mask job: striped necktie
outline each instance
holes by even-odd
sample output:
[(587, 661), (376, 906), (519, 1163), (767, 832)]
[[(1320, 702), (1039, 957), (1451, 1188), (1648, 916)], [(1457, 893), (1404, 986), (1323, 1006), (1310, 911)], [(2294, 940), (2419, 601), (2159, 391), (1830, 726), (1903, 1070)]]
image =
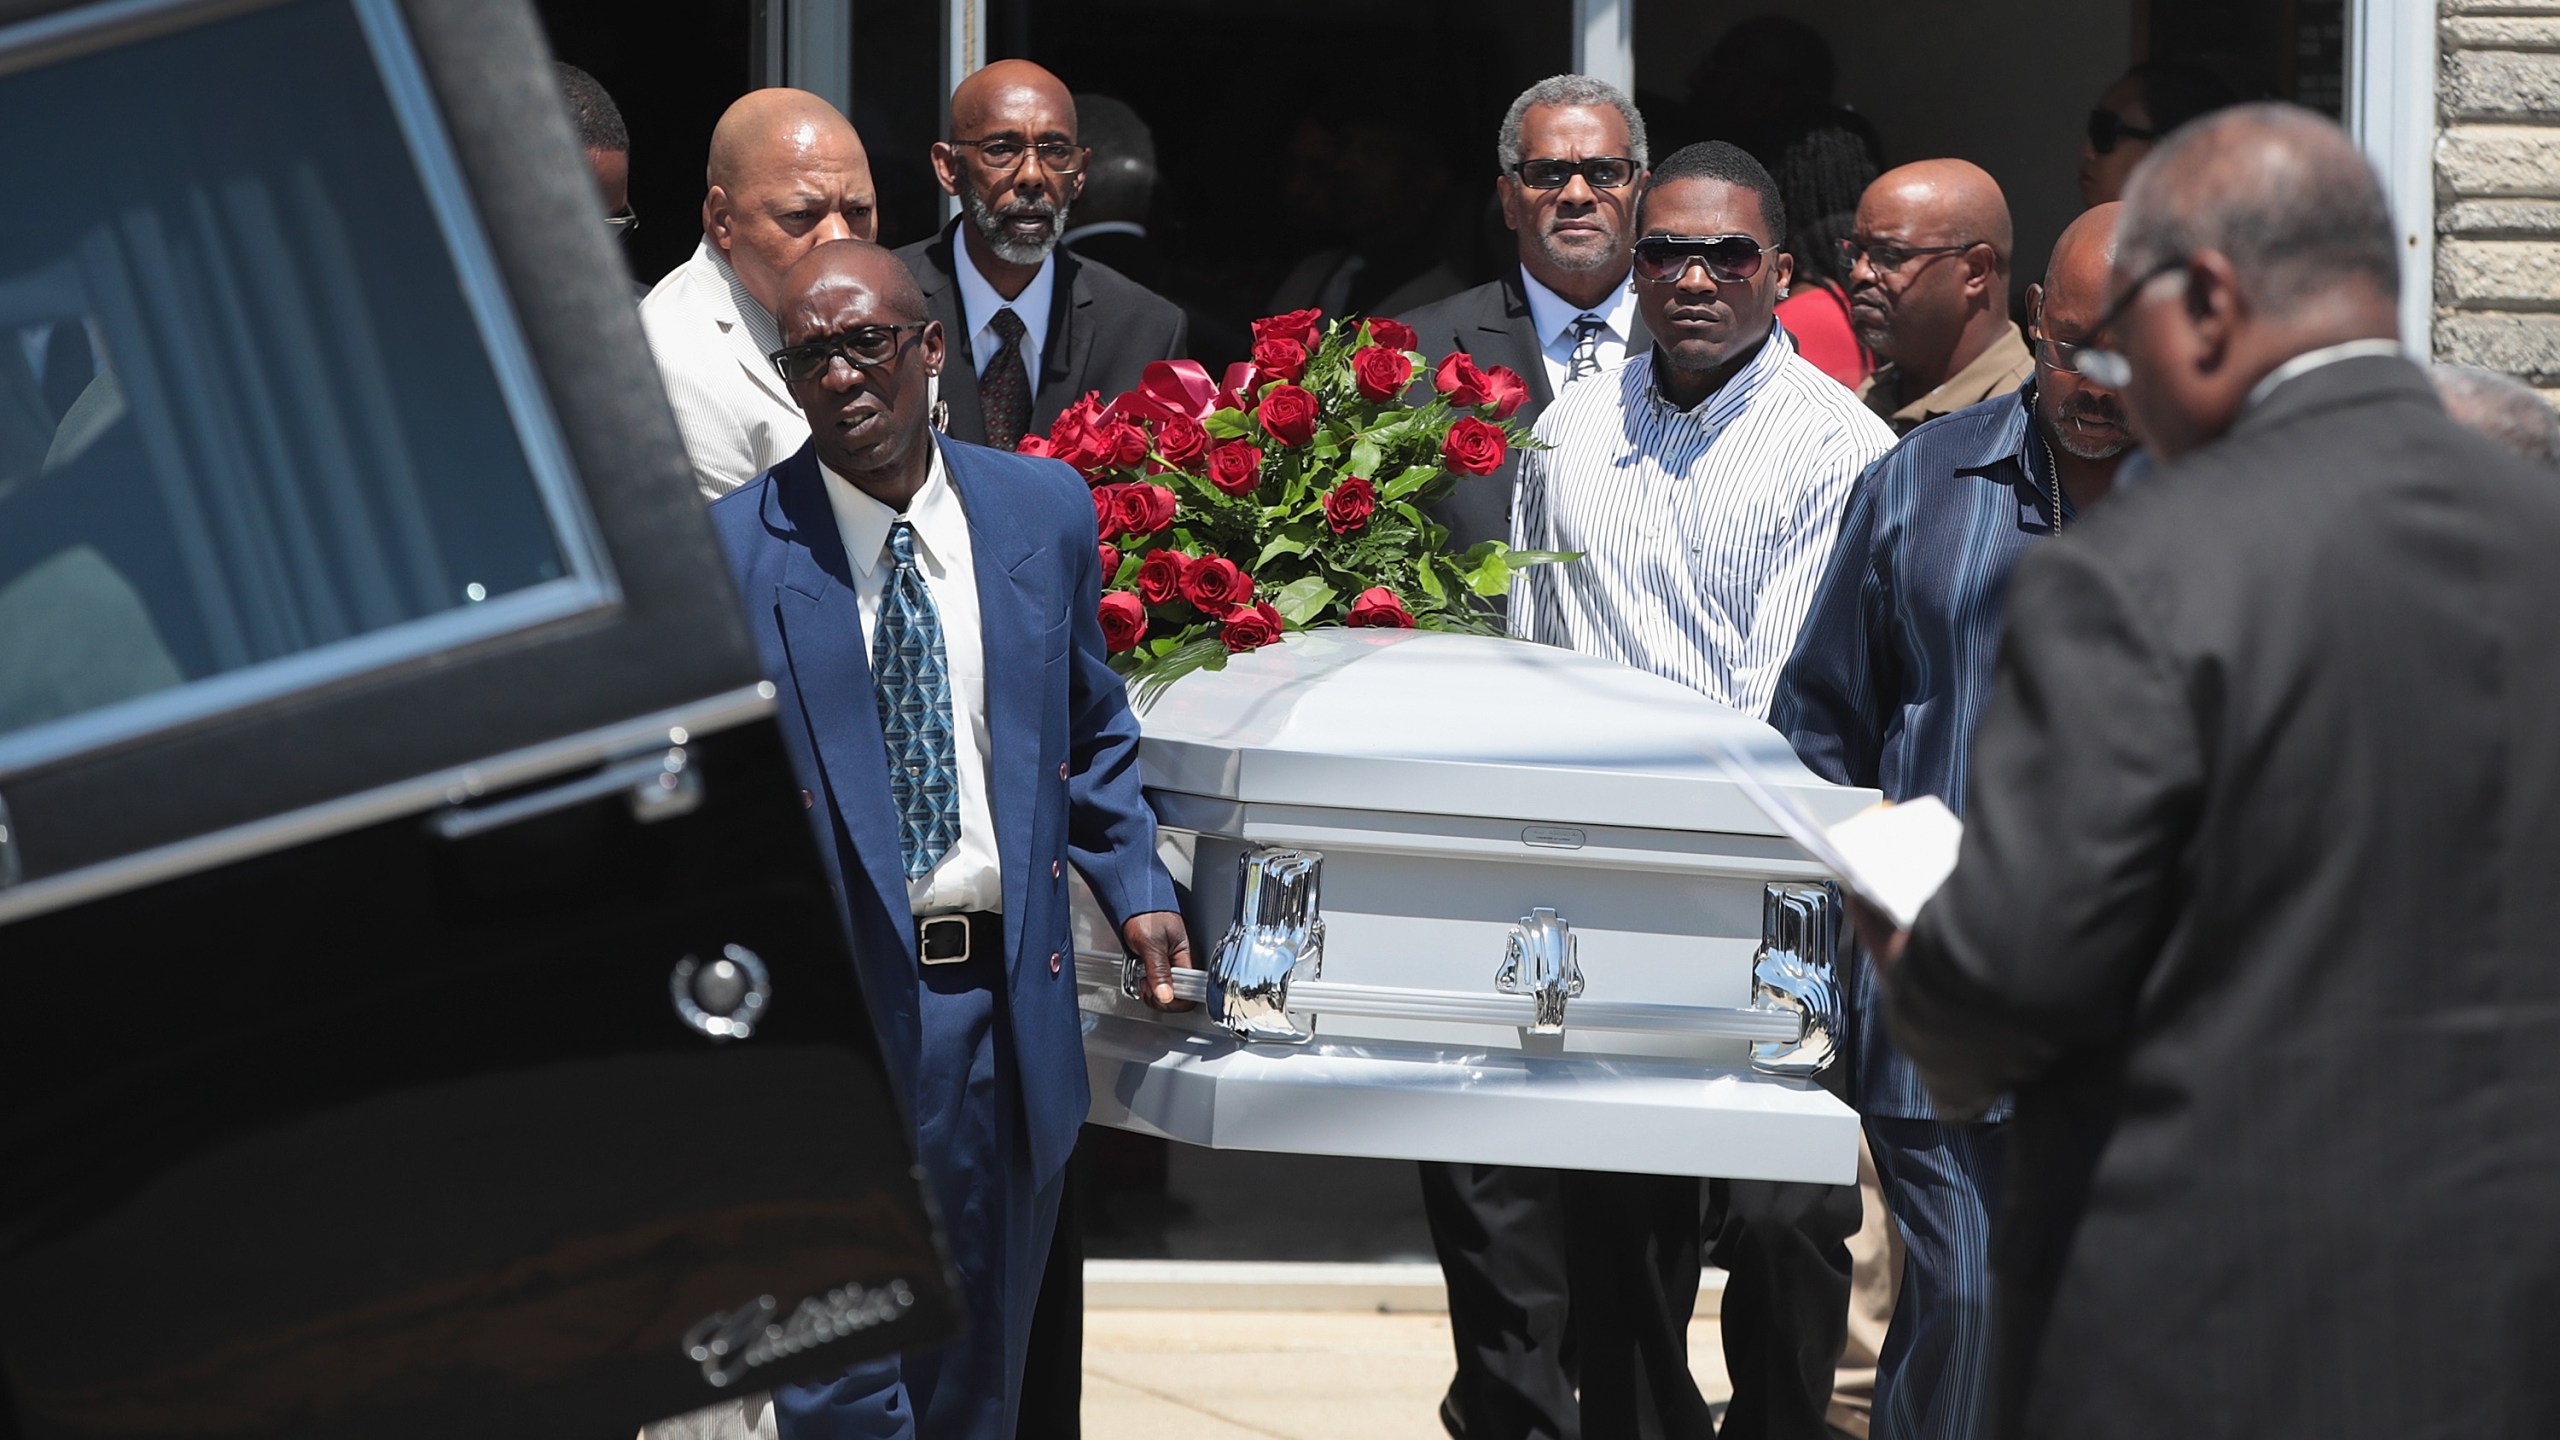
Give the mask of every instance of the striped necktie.
[(1018, 314), (1009, 307), (998, 310), (988, 323), (1002, 343), (983, 372), (980, 390), (989, 446), (1011, 452), (1017, 446), (1029, 424), (1032, 397), (1022, 344), (1027, 328)]
[(925, 876), (956, 844), (959, 830), (955, 738), (948, 666), (939, 616), (915, 558), (912, 524), (902, 517), (893, 523), (887, 540), (895, 564), (882, 593), (871, 658), (877, 704), (888, 763), (891, 796), (900, 820), (900, 842), (906, 877)]
[(1600, 338), (1606, 329), (1606, 323), (1598, 317), (1586, 313), (1576, 318), (1570, 325), (1575, 341), (1568, 365), (1567, 382), (1577, 380), (1599, 372), (1598, 346)]

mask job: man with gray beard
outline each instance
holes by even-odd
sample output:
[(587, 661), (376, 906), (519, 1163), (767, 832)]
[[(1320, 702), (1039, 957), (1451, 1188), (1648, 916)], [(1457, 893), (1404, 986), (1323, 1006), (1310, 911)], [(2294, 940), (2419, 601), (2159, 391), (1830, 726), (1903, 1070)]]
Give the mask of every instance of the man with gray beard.
[[(2067, 528), (2108, 493), (2131, 439), (2121, 398), (2075, 371), (2075, 356), (2103, 321), (2120, 204), (2090, 209), (2059, 238), (2044, 283), (2027, 291), (2034, 373), (2027, 387), (1922, 424), (1859, 479), (1846, 505), (1839, 541), (1773, 702), (1771, 720), (1811, 770), (1836, 783), (1877, 788), (1892, 802), (1931, 794), (1962, 811), (1974, 724), (1991, 687), (2009, 572), (2030, 545)], [(1905, 1244), (1900, 1293), (1877, 1365), (1871, 1440), (1969, 1440), (1982, 1433), (1990, 1391), (1991, 1317), (1988, 1250), (2007, 1109), (2004, 1101), (1973, 1124), (1941, 1123), (1917, 1072), (1888, 1036), (1877, 977), (1862, 957), (1851, 971), (1848, 1095), (1862, 1117), (1887, 1209)]]
[(943, 191), (962, 200), (964, 214), (937, 236), (897, 251), (919, 284), (931, 315), (950, 338), (952, 356), (939, 381), (945, 434), (1010, 451), (1026, 435), (1040, 433), (1087, 391), (1099, 391), (1106, 401), (1138, 384), (1147, 363), (1183, 356), (1188, 331), (1181, 309), (1109, 268), (1059, 247), (1071, 206), (1081, 193), (1089, 151), (1079, 143), (1073, 97), (1056, 76), (1029, 61), (1004, 60), (973, 73), (953, 92), (950, 138), (932, 146), (932, 162)]

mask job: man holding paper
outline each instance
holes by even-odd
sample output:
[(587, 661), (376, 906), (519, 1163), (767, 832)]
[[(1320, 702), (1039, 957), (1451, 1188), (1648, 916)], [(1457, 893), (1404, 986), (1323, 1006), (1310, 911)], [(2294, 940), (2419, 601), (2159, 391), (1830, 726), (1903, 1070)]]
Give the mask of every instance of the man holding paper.
[[(1814, 772), (1835, 783), (1880, 789), (1891, 802), (1933, 795), (1960, 809), (1972, 730), (1989, 687), (2009, 572), (2028, 547), (2065, 528), (2107, 491), (2130, 440), (2120, 399), (2069, 367), (2106, 307), (2119, 204), (2089, 210), (2059, 239), (2043, 284), (2027, 291), (2034, 370), (2028, 387), (1924, 424), (1860, 479), (1848, 502), (1839, 543), (1777, 690), (1770, 719)], [(1968, 1440), (1979, 1433), (1987, 1394), (1991, 1319), (1987, 1256), (2005, 1102), (1973, 1124), (1941, 1124), (1916, 1071), (1886, 1035), (1879, 987), (1863, 962), (1851, 970), (1850, 1098), (1862, 1116), (1889, 1212), (1904, 1241), (1902, 1289), (1877, 1367), (1873, 1440)]]
[(2126, 197), (2102, 340), (2075, 357), (2081, 371), (2116, 385), (2161, 468), (2017, 568), (1999, 667), (1978, 735), (1960, 862), (1906, 933), (1852, 907), (1886, 977), (1888, 1020), (1942, 1107), (1971, 1113), (2014, 1091), (2008, 1188), (1996, 1224), (1995, 1436), (2141, 1440), (2163, 1435), (2511, 1436), (2560, 1434), (2560, 1377), (2548, 1344), (2560, 1276), (2560, 821), (2560, 650), (2549, 629), (2560, 603), (2560, 492), (2544, 471), (2451, 422), (2398, 342), (2399, 244), (2378, 177), (2336, 125), (2304, 109), (2263, 104), (2220, 112), (2165, 139), (2136, 172)]

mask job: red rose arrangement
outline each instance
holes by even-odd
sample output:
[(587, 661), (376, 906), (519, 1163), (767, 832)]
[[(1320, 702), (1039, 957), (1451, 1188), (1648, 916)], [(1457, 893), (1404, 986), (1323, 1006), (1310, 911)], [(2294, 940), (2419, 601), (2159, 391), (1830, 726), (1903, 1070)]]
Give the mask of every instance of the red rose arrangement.
[(1388, 319), (1326, 321), (1305, 309), (1254, 322), (1252, 357), (1215, 379), (1193, 361), (1152, 363), (1137, 388), (1107, 403), (1090, 393), (1019, 449), (1071, 464), (1093, 489), (1103, 589), (1099, 622), (1115, 668), (1136, 682), (1141, 704), (1174, 679), (1316, 625), (1498, 632), (1491, 599), (1506, 593), (1517, 568), (1572, 558), (1487, 542), (1455, 555), (1427, 507), (1460, 484), (1487, 483), (1526, 438), (1513, 416), (1529, 393), (1519, 374), (1457, 355), (1427, 370), (1414, 331)]

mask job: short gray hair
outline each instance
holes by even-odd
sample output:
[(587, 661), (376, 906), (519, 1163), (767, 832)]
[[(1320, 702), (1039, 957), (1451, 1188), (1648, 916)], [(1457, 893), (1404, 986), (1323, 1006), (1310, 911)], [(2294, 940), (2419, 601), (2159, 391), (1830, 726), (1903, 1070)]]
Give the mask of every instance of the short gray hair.
[(2560, 467), (2560, 415), (2534, 388), (2506, 374), (2473, 366), (2438, 364), (2431, 367), (2431, 377), (2453, 419), (2526, 457), (2548, 466)]
[(2224, 109), (2177, 129), (2144, 158), (2127, 185), (2118, 237), (2118, 269), (2135, 274), (2206, 248), (2225, 254), (2258, 304), (2279, 307), (2312, 298), (2352, 278), (2370, 281), (2383, 296), (2398, 296), (2398, 246), (2393, 222), (2377, 172), (2334, 122), (2299, 106), (2269, 102)]
[(1522, 132), (1528, 111), (1544, 106), (1610, 107), (1621, 113), (1629, 135), (1630, 157), (1640, 169), (1650, 166), (1646, 126), (1634, 102), (1621, 90), (1605, 81), (1579, 74), (1562, 74), (1544, 79), (1521, 93), (1506, 110), (1497, 139), (1498, 172), (1509, 176), (1523, 159)]

